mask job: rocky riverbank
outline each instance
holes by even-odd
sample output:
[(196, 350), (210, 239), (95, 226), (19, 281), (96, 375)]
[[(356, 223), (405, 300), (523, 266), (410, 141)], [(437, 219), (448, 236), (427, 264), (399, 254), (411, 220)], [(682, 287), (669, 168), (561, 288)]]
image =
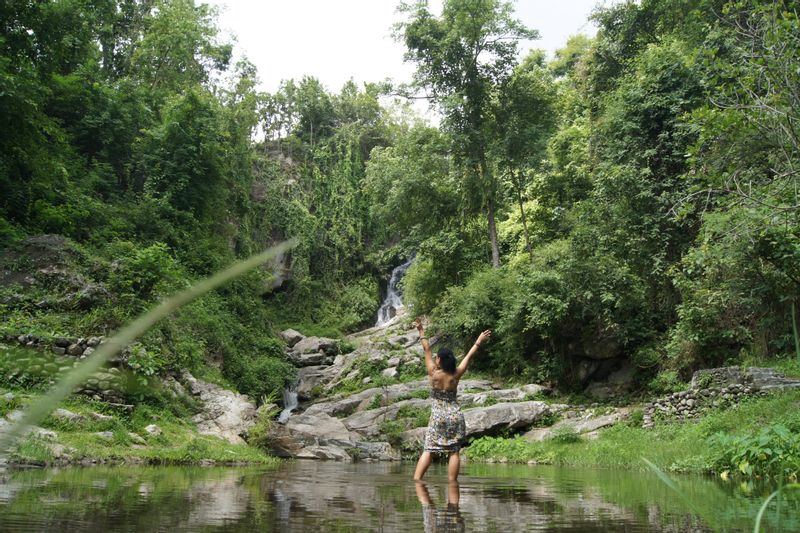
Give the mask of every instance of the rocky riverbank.
[[(417, 332), (401, 315), (386, 325), (369, 329), (339, 340), (305, 336), (293, 329), (281, 333), (287, 342), (289, 358), (299, 367), (296, 391), (301, 404), (283, 424), (273, 424), (269, 440), (271, 452), (282, 457), (311, 458), (343, 461), (362, 460), (397, 460), (420, 452), (429, 413), (429, 384), (425, 376)], [(646, 429), (654, 427), (656, 421), (677, 422), (698, 418), (709, 409), (734, 406), (748, 397), (762, 397), (773, 391), (800, 388), (800, 380), (789, 379), (772, 369), (750, 368), (720, 368), (696, 372), (690, 389), (639, 406), (571, 405), (558, 402), (547, 387), (534, 383), (508, 388), (490, 379), (464, 379), (459, 386), (459, 400), (465, 415), (468, 441), (484, 437), (517, 435), (530, 443), (555, 439), (596, 439), (603, 430), (621, 423)], [(588, 392), (619, 387), (625, 368), (608, 375), (608, 381), (589, 384)]]
[[(98, 462), (241, 462), (267, 460), (264, 454), (246, 443), (256, 443), (278, 457), (352, 461), (394, 461), (419, 454), (430, 411), (430, 391), (416, 330), (401, 316), (380, 327), (371, 328), (340, 339), (306, 336), (292, 329), (281, 332), (287, 346), (287, 357), (298, 367), (296, 387), (286, 393), (296, 394), (299, 404), (282, 422), (277, 420), (278, 405), (269, 403), (258, 407), (252, 399), (185, 372), (161, 377), (160, 385), (177, 404), (191, 405), (183, 417), (128, 404), (120, 399), (137, 347), (130, 347), (78, 392), (82, 393), (69, 405), (56, 410), (42, 426), (30, 429), (26, 454), (16, 457), (21, 462), (45, 463)], [(528, 444), (597, 439), (606, 429), (621, 424), (648, 430), (660, 423), (675, 423), (700, 419), (709, 411), (734, 407), (747, 399), (767, 396), (770, 392), (800, 388), (800, 380), (790, 379), (771, 369), (733, 367), (698, 371), (688, 389), (638, 406), (572, 405), (560, 401), (547, 386), (532, 383), (509, 387), (496, 380), (481, 377), (464, 379), (459, 386), (459, 400), (465, 415), (468, 440), (515, 436)], [(57, 372), (68, 370), (105, 340), (101, 337), (44, 339), (24, 334), (8, 336), (5, 341), (48, 357), (44, 363), (28, 352), (17, 359), (20, 372)], [(29, 395), (8, 392), (0, 398), (0, 429), (17, 419)], [(606, 390), (606, 384), (596, 381), (586, 390)], [(621, 382), (614, 372), (608, 378), (612, 389)]]

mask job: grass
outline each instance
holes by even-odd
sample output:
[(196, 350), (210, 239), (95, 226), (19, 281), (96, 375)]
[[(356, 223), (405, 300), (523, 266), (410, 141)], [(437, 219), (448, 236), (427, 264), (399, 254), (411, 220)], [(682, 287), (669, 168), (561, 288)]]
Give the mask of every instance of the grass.
[(654, 429), (647, 430), (622, 423), (602, 432), (597, 440), (575, 439), (569, 435), (540, 442), (530, 442), (522, 438), (483, 437), (474, 441), (465, 451), (469, 458), (478, 461), (500, 461), (592, 467), (641, 469), (645, 467), (640, 458), (645, 456), (655, 465), (665, 471), (692, 472), (710, 472), (715, 451), (709, 441), (711, 436), (720, 432), (733, 435), (755, 435), (766, 425), (781, 424), (795, 432), (800, 430), (800, 391), (795, 390), (747, 400), (732, 408), (712, 411), (698, 421), (682, 423), (657, 423)]
[[(73, 396), (61, 403), (60, 406), (80, 416), (73, 421), (49, 415), (42, 422), (42, 427), (56, 432), (57, 441), (52, 442), (33, 435), (22, 438), (10, 458), (11, 463), (43, 465), (88, 460), (98, 462), (123, 463), (175, 464), (219, 463), (226, 464), (275, 464), (278, 460), (255, 447), (243, 445), (234, 445), (216, 437), (199, 435), (192, 424), (186, 421), (182, 405), (169, 406), (137, 405), (132, 411), (116, 410), (105, 403), (91, 400), (81, 396)], [(33, 401), (32, 397), (17, 393), (12, 402), (13, 408), (21, 408)], [(53, 452), (55, 445), (62, 445), (69, 458), (56, 457)], [(161, 430), (161, 435), (151, 435), (144, 429), (151, 424), (156, 424)], [(114, 434), (110, 440), (101, 437), (96, 433), (108, 431)], [(113, 418), (96, 419), (91, 413), (99, 413)], [(135, 444), (140, 439), (144, 441), (145, 445)], [(4, 400), (0, 395), (0, 407)], [(8, 410), (8, 401), (4, 407)]]

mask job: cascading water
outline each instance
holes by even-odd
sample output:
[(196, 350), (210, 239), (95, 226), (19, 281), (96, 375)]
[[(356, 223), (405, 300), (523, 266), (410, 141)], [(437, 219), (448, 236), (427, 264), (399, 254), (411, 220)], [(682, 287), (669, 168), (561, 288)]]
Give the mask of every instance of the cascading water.
[(407, 261), (393, 269), (391, 274), (386, 296), (378, 311), (376, 326), (381, 326), (392, 320), (396, 315), (398, 310), (403, 308), (403, 304), (397, 286), (400, 280), (412, 263), (414, 259), (412, 255)]
[(278, 418), (278, 422), (282, 424), (286, 423), (291, 414), (292, 411), (298, 406), (297, 383), (295, 383), (290, 386), (285, 388), (282, 396), (284, 408)]

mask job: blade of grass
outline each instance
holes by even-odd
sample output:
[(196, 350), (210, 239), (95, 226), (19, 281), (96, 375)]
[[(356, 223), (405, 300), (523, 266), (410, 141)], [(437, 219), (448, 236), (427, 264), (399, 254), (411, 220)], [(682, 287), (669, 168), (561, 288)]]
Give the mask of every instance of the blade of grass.
[(794, 483), (795, 484), (790, 484), (780, 488), (768, 496), (762, 504), (757, 514), (754, 526), (754, 533), (760, 533), (761, 522), (764, 514), (768, 506), (772, 499), (779, 495), (783, 490), (788, 489), (796, 489), (800, 488), (800, 484)]
[(228, 268), (205, 279), (164, 301), (123, 328), (95, 351), (78, 366), (69, 372), (43, 396), (29, 406), (21, 418), (0, 435), (0, 458), (7, 453), (8, 449), (27, 428), (38, 423), (78, 386), (86, 380), (113, 356), (155, 324), (185, 304), (296, 246), (298, 239), (290, 239), (248, 259), (235, 263)]
[(697, 516), (701, 517), (712, 530), (716, 531), (720, 530), (713, 516), (697, 507), (693, 501), (687, 497), (667, 475), (657, 466), (646, 458), (640, 458), (657, 477), (679, 497), (689, 509), (691, 509)]

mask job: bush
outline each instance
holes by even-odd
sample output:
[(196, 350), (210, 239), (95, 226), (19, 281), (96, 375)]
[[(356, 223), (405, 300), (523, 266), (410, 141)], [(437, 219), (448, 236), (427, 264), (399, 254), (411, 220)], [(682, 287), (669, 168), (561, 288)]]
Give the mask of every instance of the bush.
[(688, 385), (681, 380), (677, 372), (673, 370), (666, 370), (658, 373), (648, 384), (648, 389), (655, 394), (664, 394), (682, 391), (687, 389)]
[(718, 473), (727, 472), (738, 473), (746, 477), (766, 477), (796, 480), (800, 471), (800, 434), (779, 423), (765, 428), (755, 435), (738, 436), (720, 432), (711, 436), (708, 440), (712, 450), (712, 469)]

